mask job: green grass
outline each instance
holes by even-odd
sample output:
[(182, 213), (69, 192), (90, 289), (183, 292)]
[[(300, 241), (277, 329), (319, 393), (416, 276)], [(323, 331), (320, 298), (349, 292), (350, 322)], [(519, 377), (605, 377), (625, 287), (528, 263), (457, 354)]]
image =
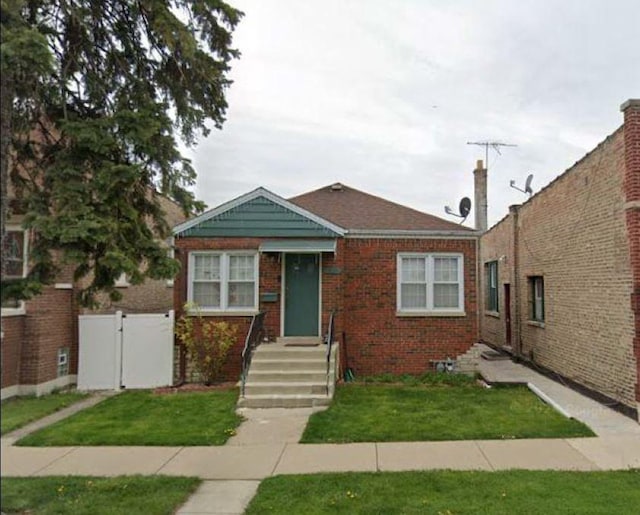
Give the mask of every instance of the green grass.
[(64, 393), (54, 393), (39, 397), (16, 397), (3, 401), (1, 405), (1, 434), (6, 434), (27, 424), (66, 407), (87, 397), (87, 395), (75, 392), (66, 392)]
[(301, 439), (302, 443), (323, 443), (462, 440), (475, 439), (548, 438), (594, 436), (590, 429), (578, 421), (566, 418), (544, 403), (525, 387), (498, 387), (487, 389), (471, 384), (455, 386), (401, 386), (352, 384), (338, 387), (333, 401), (329, 409), (312, 415)]
[(125, 445), (189, 446), (198, 445), (223, 445), (234, 432), (242, 419), (236, 413), (237, 389), (207, 392), (158, 395), (148, 391), (129, 391), (108, 399), (93, 407), (21, 439), (17, 444), (26, 446)]
[(131, 515), (138, 514), (142, 515), (169, 514), (174, 512), (200, 484), (200, 480), (196, 478), (154, 476), (150, 477), (134, 476), (110, 478), (53, 476), (38, 478), (3, 478), (1, 486), (1, 508), (3, 513), (54, 514)]
[(640, 470), (608, 472), (514, 471), (495, 472), (449, 471), (378, 473), (323, 474), (292, 476), (278, 476), (265, 479), (245, 513), (249, 515), (302, 513), (306, 515), (327, 514), (440, 514), (444, 515), (479, 514), (524, 514), (528, 515), (567, 514), (636, 514), (640, 503)]

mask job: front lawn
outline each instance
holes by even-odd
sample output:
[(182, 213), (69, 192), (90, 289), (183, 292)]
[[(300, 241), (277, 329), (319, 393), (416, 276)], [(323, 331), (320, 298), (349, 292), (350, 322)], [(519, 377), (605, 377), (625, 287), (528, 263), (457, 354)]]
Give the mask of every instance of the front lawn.
[(263, 480), (245, 515), (302, 513), (306, 515), (331, 514), (505, 514), (545, 515), (550, 514), (618, 514), (636, 513), (640, 502), (640, 470), (603, 472), (527, 471), (516, 470), (496, 472), (461, 471), (431, 471), (423, 472), (322, 474), (272, 477)]
[(460, 440), (481, 439), (552, 438), (594, 436), (593, 432), (586, 426), (578, 421), (566, 418), (547, 405), (525, 387), (520, 386), (483, 388), (473, 384), (431, 386), (381, 385), (348, 384), (338, 387), (333, 401), (329, 409), (312, 415), (301, 439), (302, 443), (327, 443)]
[(64, 393), (54, 393), (38, 397), (33, 396), (25, 397), (16, 397), (3, 401), (1, 405), (1, 433), (3, 435), (52, 413), (58, 411), (87, 397), (87, 395), (76, 392), (66, 392)]
[(1, 508), (3, 513), (69, 514), (116, 515), (149, 515), (174, 513), (177, 508), (184, 503), (200, 484), (200, 480), (196, 478), (155, 476), (151, 477), (134, 476), (110, 478), (53, 476), (37, 478), (3, 478), (1, 485)]
[(237, 389), (229, 389), (210, 392), (158, 394), (148, 391), (130, 391), (110, 398), (93, 407), (21, 439), (16, 445), (33, 446), (68, 446), (85, 445), (104, 446), (109, 445), (174, 446), (223, 445), (234, 432), (242, 418), (235, 413), (237, 398)]

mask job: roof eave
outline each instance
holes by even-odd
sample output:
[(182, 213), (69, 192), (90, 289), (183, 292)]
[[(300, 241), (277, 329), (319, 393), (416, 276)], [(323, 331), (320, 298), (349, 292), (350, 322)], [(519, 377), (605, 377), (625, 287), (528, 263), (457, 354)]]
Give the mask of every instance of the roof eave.
[(455, 239), (476, 239), (482, 234), (480, 231), (472, 230), (397, 230), (362, 229), (350, 229), (346, 235), (347, 238), (414, 238)]

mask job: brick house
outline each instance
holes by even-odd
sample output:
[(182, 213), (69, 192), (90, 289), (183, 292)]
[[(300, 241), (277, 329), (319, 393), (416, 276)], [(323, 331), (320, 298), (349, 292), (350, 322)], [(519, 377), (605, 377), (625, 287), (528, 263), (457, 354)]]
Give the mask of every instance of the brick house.
[[(1, 314), (2, 334), (0, 346), (1, 354), (2, 378), (0, 394), (2, 399), (18, 395), (43, 394), (76, 383), (78, 362), (78, 315), (90, 312), (78, 306), (76, 300), (79, 283), (74, 283), (72, 267), (64, 267), (57, 276), (55, 284), (44, 287), (41, 294), (28, 301), (2, 306)], [(173, 281), (146, 280), (142, 285), (129, 285), (124, 276), (117, 284), (122, 294), (122, 300), (111, 303), (107, 297), (100, 298), (101, 307), (90, 313), (112, 313), (119, 310), (125, 313), (162, 313), (173, 308)], [(25, 276), (28, 270), (29, 240), (31, 235), (22, 228), (22, 217), (14, 215), (7, 225), (7, 244), (12, 247), (11, 257), (8, 261), (7, 274), (19, 277)], [(159, 197), (170, 227), (185, 220), (182, 210), (170, 200)]]
[(623, 104), (624, 124), (596, 148), (523, 204), (511, 206), (508, 214), (480, 238), (481, 289), (480, 302), (480, 335), (482, 340), (508, 350), (518, 357), (589, 390), (604, 400), (618, 404), (622, 410), (634, 417), (640, 407), (640, 100), (631, 100)]
[(322, 338), (326, 331), (330, 313), (335, 312), (335, 338), (348, 358), (348, 366), (360, 375), (384, 373), (421, 373), (434, 369), (434, 362), (456, 357), (466, 352), (477, 339), (476, 272), (477, 233), (473, 230), (337, 183), (287, 200), (263, 188), (259, 188), (174, 228), (176, 257), (182, 264), (174, 292), (177, 317), (186, 302), (197, 303), (203, 316), (219, 317), (238, 325), (242, 330), (225, 372), (230, 381), (239, 378), (242, 344), (252, 315), (264, 310), (268, 339), (298, 337)]

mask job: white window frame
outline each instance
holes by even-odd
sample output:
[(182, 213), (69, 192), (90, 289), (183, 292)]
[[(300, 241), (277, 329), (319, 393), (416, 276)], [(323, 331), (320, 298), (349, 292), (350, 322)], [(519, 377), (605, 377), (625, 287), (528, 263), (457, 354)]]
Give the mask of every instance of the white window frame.
[[(254, 251), (231, 250), (233, 251), (193, 251), (189, 253), (188, 266), (188, 274), (187, 299), (188, 303), (195, 304), (193, 298), (193, 276), (195, 268), (195, 257), (204, 255), (207, 256), (220, 256), (220, 306), (196, 306), (200, 313), (241, 314), (254, 314), (258, 312), (259, 294), (259, 253)], [(243, 307), (229, 307), (229, 288), (230, 256), (252, 256), (254, 259), (254, 305)]]
[[(29, 232), (19, 225), (11, 224), (7, 224), (5, 228), (6, 232), (23, 232), (23, 263), (22, 278), (26, 277), (28, 273), (29, 251)], [(0, 316), (4, 317), (7, 316), (17, 316), (26, 314), (25, 303), (24, 301), (19, 301), (18, 307), (0, 307)]]
[[(444, 316), (448, 315), (453, 316), (465, 316), (464, 299), (464, 255), (461, 253), (424, 253), (405, 252), (397, 254), (397, 282), (396, 286), (397, 296), (397, 315), (420, 316)], [(458, 267), (458, 307), (446, 308), (440, 308), (434, 307), (434, 273), (435, 270), (434, 263), (435, 258), (456, 258)], [(406, 308), (402, 306), (402, 297), (401, 293), (402, 277), (402, 260), (406, 258), (421, 258), (425, 260), (426, 280), (425, 286), (426, 290), (426, 306), (417, 308)]]

